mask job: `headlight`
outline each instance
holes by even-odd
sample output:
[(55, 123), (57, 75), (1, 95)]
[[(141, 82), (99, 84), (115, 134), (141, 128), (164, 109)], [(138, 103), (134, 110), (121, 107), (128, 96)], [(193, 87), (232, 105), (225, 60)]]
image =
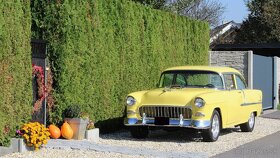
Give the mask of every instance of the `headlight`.
[(131, 106), (135, 104), (136, 102), (135, 98), (134, 98), (130, 96), (126, 98), (128, 99), (126, 101), (127, 105)]
[(195, 106), (197, 106), (199, 108), (203, 107), (205, 105), (205, 101), (201, 98), (196, 98), (194, 104), (195, 102)]

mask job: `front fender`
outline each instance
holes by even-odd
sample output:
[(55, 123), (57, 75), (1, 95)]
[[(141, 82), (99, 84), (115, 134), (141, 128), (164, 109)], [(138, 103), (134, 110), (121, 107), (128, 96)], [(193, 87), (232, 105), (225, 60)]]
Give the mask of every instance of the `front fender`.
[[(225, 98), (227, 97), (222, 97), (226, 94), (225, 93), (224, 91), (218, 91), (216, 92), (203, 94), (196, 96), (200, 98), (201, 98), (205, 101), (205, 105), (203, 107), (199, 108), (195, 106), (193, 106), (193, 117), (191, 117), (195, 120), (211, 120), (212, 115), (214, 110), (218, 108), (221, 116), (225, 115), (225, 111), (223, 108), (223, 106), (226, 101)], [(201, 115), (202, 113), (202, 117)]]
[(139, 92), (134, 92), (127, 95), (127, 97), (130, 96), (134, 97), (136, 101), (136, 103), (135, 104), (131, 106), (127, 106), (127, 108), (125, 109), (127, 109), (126, 113), (127, 111), (127, 117), (130, 118), (137, 118), (139, 117), (137, 113), (138, 106), (140, 105), (143, 95), (148, 91), (137, 91)]

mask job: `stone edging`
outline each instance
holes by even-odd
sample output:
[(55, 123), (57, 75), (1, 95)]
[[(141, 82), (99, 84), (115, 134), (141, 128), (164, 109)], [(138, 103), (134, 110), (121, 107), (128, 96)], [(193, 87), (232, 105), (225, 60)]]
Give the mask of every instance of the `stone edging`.
[(53, 149), (64, 149), (85, 150), (89, 150), (101, 152), (107, 152), (118, 153), (128, 155), (138, 155), (150, 157), (163, 157), (170, 158), (168, 157), (177, 158), (183, 158), (181, 157), (188, 158), (204, 158), (208, 157), (207, 155), (203, 153), (184, 152), (180, 152), (172, 151), (174, 152), (160, 151), (154, 150), (146, 148), (140, 148), (124, 147), (111, 145), (101, 144), (96, 143), (85, 140), (68, 140), (59, 139), (55, 140), (50, 140), (48, 144), (47, 143), (46, 148)]

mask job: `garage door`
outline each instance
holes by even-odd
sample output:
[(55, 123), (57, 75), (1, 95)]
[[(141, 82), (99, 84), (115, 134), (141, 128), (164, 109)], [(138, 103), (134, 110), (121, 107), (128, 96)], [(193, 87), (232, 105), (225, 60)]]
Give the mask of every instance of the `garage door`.
[(267, 57), (254, 54), (253, 57), (253, 85), (254, 89), (258, 89), (262, 90), (263, 94), (263, 109), (268, 109), (273, 107), (274, 96), (273, 91), (274, 93), (273, 82), (274, 84), (273, 77), (274, 79), (273, 72), (273, 57)]

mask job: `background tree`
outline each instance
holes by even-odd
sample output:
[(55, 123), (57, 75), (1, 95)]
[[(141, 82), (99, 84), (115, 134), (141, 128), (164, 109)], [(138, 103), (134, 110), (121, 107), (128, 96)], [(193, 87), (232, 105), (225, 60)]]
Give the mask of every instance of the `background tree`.
[(236, 43), (264, 43), (279, 42), (280, 40), (280, 16), (279, 12), (280, 8), (280, 1), (278, 0), (248, 0), (247, 2), (247, 6), (250, 12), (247, 19), (245, 20), (241, 26), (240, 30), (237, 34), (236, 39)]
[(178, 0), (172, 3), (168, 6), (166, 6), (172, 10), (170, 11), (172, 11), (179, 14), (180, 15), (187, 16), (196, 19), (206, 21), (211, 25), (209, 26), (217, 26), (222, 19), (222, 15), (224, 12), (225, 7), (222, 4), (222, 3), (216, 0)]
[(132, 0), (138, 2), (139, 2), (145, 5), (150, 6), (155, 9), (167, 10), (168, 11), (184, 16), (190, 17), (194, 19), (206, 21), (213, 27), (213, 26), (217, 26), (221, 20), (221, 18), (225, 8), (222, 4), (222, 3), (217, 0)]
[(263, 8), (264, 10), (264, 14), (263, 16), (266, 22), (271, 29), (271, 33), (273, 34), (276, 41), (280, 41), (280, 0), (276, 0), (272, 1), (269, 1), (265, 4)]

